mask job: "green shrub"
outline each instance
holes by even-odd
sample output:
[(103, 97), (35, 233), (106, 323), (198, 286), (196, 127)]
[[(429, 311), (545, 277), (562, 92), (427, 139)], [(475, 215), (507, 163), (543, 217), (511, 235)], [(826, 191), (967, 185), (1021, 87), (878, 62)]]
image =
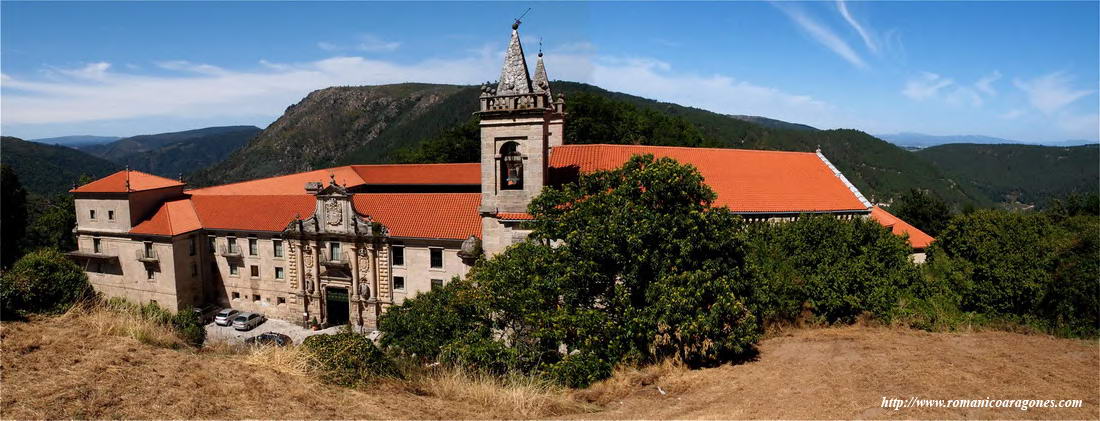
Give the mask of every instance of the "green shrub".
[[(456, 279), (440, 288), (421, 293), (411, 299), (406, 299), (402, 305), (389, 308), (379, 321), (379, 329), (386, 334), (381, 338), (381, 346), (407, 356), (415, 357), (423, 361), (433, 360), (438, 356), (444, 346), (469, 332), (484, 328), (479, 311), (468, 291), (469, 287), (467, 283)], [(483, 336), (487, 337), (488, 333), (484, 331)]]
[(182, 340), (195, 347), (201, 347), (205, 341), (206, 335), (206, 331), (199, 315), (191, 307), (186, 307), (177, 312), (172, 318), (172, 324)]
[(592, 351), (581, 351), (568, 355), (562, 360), (550, 365), (544, 369), (545, 374), (550, 378), (560, 384), (576, 388), (586, 387), (594, 382), (611, 376), (614, 366), (606, 356), (602, 356)]
[(757, 316), (769, 322), (796, 320), (806, 308), (827, 322), (851, 322), (865, 312), (887, 322), (890, 318), (901, 292), (919, 285), (920, 271), (909, 259), (911, 249), (906, 242), (872, 220), (860, 219), (848, 221), (829, 216), (803, 216), (792, 222), (752, 224), (747, 232), (751, 244), (749, 256), (750, 268), (757, 280), (757, 287), (749, 305)]
[(55, 314), (67, 311), (76, 301), (90, 296), (92, 291), (86, 275), (79, 267), (59, 252), (52, 249), (43, 249), (28, 254), (17, 260), (10, 270), (5, 272), (0, 283), (0, 294), (5, 312), (42, 313)]
[(344, 332), (331, 335), (316, 335), (307, 337), (301, 345), (312, 354), (311, 362), (324, 381), (339, 385), (352, 387), (367, 383), (381, 377), (401, 378), (400, 374), (392, 360), (380, 350), (364, 335)]

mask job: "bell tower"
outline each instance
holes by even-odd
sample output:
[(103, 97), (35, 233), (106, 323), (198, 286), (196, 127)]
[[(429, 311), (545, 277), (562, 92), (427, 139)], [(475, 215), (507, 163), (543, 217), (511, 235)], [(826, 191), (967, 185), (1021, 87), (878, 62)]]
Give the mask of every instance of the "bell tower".
[(530, 200), (539, 194), (547, 182), (547, 168), (550, 148), (562, 143), (564, 116), (564, 100), (560, 97), (554, 101), (540, 51), (534, 81), (529, 73), (518, 30), (521, 22), (517, 19), (512, 26), (511, 37), (499, 80), (495, 86), (487, 83), (482, 86), (479, 102), (481, 149), (481, 187), (482, 197), (480, 210), (483, 221), (483, 241), (485, 252), (489, 255), (495, 254), (527, 235), (520, 227)]

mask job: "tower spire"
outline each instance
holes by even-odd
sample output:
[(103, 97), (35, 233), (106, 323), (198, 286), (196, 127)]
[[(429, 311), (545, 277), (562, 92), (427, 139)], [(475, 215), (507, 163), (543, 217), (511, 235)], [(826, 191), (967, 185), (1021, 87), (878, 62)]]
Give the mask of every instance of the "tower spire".
[(540, 52), (539, 50), (533, 83), (533, 91), (536, 93), (546, 93), (550, 98), (551, 102), (553, 99), (550, 89), (548, 77), (545, 68), (543, 60), (543, 54), (541, 50), (541, 41), (540, 44)]
[(518, 31), (521, 22), (518, 18), (512, 25), (511, 39), (506, 53), (505, 58), (497, 88), (496, 95), (528, 94), (533, 92), (531, 84), (530, 75), (526, 63)]

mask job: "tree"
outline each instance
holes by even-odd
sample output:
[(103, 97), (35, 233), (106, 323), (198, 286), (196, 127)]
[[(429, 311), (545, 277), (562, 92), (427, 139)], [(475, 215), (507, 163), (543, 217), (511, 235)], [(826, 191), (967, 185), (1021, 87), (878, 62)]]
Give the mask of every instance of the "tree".
[(912, 189), (898, 199), (898, 203), (892, 208), (898, 217), (934, 237), (938, 235), (946, 225), (950, 218), (950, 214), (946, 203), (937, 196), (928, 192), (916, 189)]
[(59, 194), (50, 199), (35, 195), (32, 199), (35, 211), (30, 217), (27, 225), (25, 246), (29, 249), (50, 248), (64, 251), (76, 249), (76, 240), (72, 231), (76, 223), (75, 207), (73, 197), (68, 194)]
[(27, 194), (14, 171), (9, 165), (1, 165), (0, 170), (0, 205), (2, 205), (2, 213), (0, 213), (0, 241), (0, 268), (7, 268), (21, 255), (21, 245), (25, 235), (27, 218), (26, 202)]
[(66, 311), (71, 305), (91, 292), (91, 288), (86, 275), (79, 267), (59, 252), (51, 249), (42, 249), (23, 256), (0, 278), (0, 296), (3, 300), (3, 308), (5, 312), (16, 311), (31, 313), (58, 313)]

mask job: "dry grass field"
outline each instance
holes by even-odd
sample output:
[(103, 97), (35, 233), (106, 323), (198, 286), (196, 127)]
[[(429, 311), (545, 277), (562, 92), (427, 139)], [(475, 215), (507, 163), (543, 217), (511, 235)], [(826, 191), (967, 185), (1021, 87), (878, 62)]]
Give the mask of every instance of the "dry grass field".
[[(252, 354), (217, 349), (202, 352), (176, 351), (146, 344), (167, 342), (133, 321), (116, 322), (101, 314), (71, 314), (60, 317), (0, 323), (0, 416), (4, 418), (251, 418), (256, 419), (347, 418), (369, 419), (380, 418), (803, 418), (1100, 419), (1100, 348), (1095, 342), (998, 332), (939, 334), (901, 329), (858, 327), (794, 330), (763, 340), (756, 362), (693, 371), (671, 365), (619, 370), (615, 377), (582, 391), (568, 391), (520, 380), (505, 384), (452, 372), (410, 382), (389, 381), (365, 390), (353, 390), (321, 384), (308, 375), (291, 349)], [(882, 396), (931, 398), (1082, 399), (1085, 407), (1075, 409), (882, 409)], [(144, 343), (134, 338), (153, 334)]]

